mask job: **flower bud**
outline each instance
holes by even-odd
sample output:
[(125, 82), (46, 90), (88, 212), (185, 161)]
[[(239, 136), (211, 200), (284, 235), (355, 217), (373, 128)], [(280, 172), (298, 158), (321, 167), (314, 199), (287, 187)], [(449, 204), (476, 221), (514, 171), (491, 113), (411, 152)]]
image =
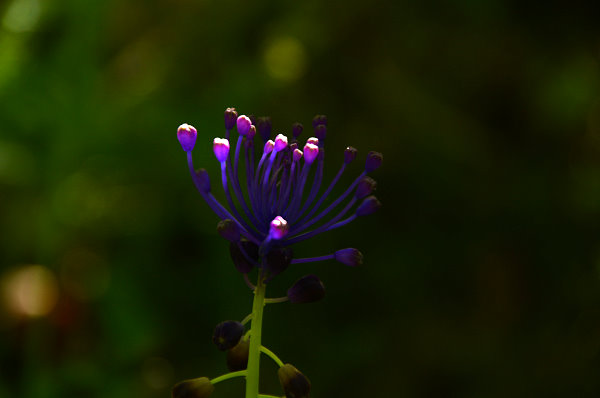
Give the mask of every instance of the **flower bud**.
[(319, 142), (318, 138), (314, 137), (311, 137), (307, 139), (307, 143), (308, 143), (318, 146)]
[(283, 248), (272, 249), (267, 253), (264, 260), (265, 264), (265, 268), (269, 273), (272, 277), (284, 271), (291, 263), (293, 253), (291, 248), (287, 247)]
[(303, 125), (297, 122), (292, 125), (292, 133), (294, 138), (298, 138), (298, 136), (302, 133), (303, 129)]
[(250, 118), (245, 115), (242, 115), (238, 117), (236, 122), (237, 126), (238, 133), (243, 136), (247, 136), (249, 131), (252, 124)]
[(270, 140), (269, 140), (265, 143), (264, 148), (264, 154), (270, 154), (272, 151), (274, 147), (274, 141)]
[(271, 221), (269, 234), (271, 238), (279, 240), (285, 237), (289, 231), (289, 226), (286, 220), (282, 216), (277, 216)]
[(366, 172), (371, 172), (377, 169), (381, 166), (383, 158), (383, 156), (380, 152), (370, 151), (367, 156), (365, 167)]
[(251, 142), (251, 141), (254, 137), (256, 134), (256, 127), (253, 125), (251, 125), (248, 131), (247, 136), (247, 140)]
[(307, 143), (304, 147), (304, 152), (303, 150), (305, 162), (309, 164), (312, 164), (316, 158), (319, 152), (319, 147), (316, 145), (309, 143)]
[(275, 152), (279, 152), (286, 148), (288, 144), (288, 140), (286, 136), (282, 134), (278, 134), (275, 140), (274, 147)]
[(293, 160), (294, 162), (298, 161), (302, 158), (303, 154), (303, 152), (302, 151), (298, 149), (294, 149), (293, 154)]
[(308, 398), (310, 393), (311, 385), (310, 381), (303, 374), (290, 364), (285, 364), (284, 366), (279, 368), (278, 373), (279, 380), (287, 398)]
[(228, 139), (216, 138), (215, 138), (213, 142), (213, 151), (216, 157), (219, 162), (225, 162), (228, 156), (230, 147)]
[(208, 173), (205, 169), (201, 168), (202, 169), (195, 170), (195, 174), (196, 180), (202, 193), (209, 193), (211, 190), (210, 179)]
[(225, 125), (226, 130), (230, 130), (236, 125), (236, 121), (238, 117), (238, 115), (236, 109), (232, 107), (225, 109), (224, 117)]
[(353, 147), (350, 146), (346, 148), (344, 152), (344, 162), (347, 164), (351, 163), (356, 157), (357, 155), (357, 150)]
[(258, 130), (263, 141), (265, 141), (269, 140), (271, 133), (272, 126), (272, 122), (270, 117), (258, 117), (256, 125)]
[(238, 225), (232, 220), (230, 219), (220, 220), (217, 226), (217, 231), (222, 237), (231, 242), (238, 242), (240, 239), (240, 230)]
[(226, 361), (229, 371), (237, 371), (246, 369), (249, 355), (249, 338), (242, 338), (236, 346), (227, 351)]
[(287, 296), (292, 303), (307, 303), (319, 301), (325, 296), (325, 288), (320, 279), (316, 276), (311, 274), (303, 277), (296, 281), (287, 291)]
[(381, 204), (378, 199), (374, 196), (369, 196), (364, 199), (362, 203), (360, 204), (356, 210), (356, 216), (363, 216), (370, 215), (376, 212), (381, 206)]
[(360, 180), (357, 186), (355, 194), (358, 199), (362, 199), (371, 194), (376, 188), (377, 184), (375, 180), (370, 177), (366, 176)]
[(215, 328), (213, 335), (213, 342), (219, 350), (224, 351), (229, 349), (237, 345), (242, 336), (244, 332), (244, 326), (240, 322), (236, 321), (225, 321), (218, 324)]
[(177, 137), (182, 147), (185, 152), (190, 152), (194, 148), (197, 136), (197, 130), (192, 126), (186, 123), (184, 123), (178, 127), (177, 133)]
[(231, 242), (230, 247), (230, 255), (234, 264), (234, 265), (239, 272), (245, 274), (249, 273), (254, 267), (253, 263), (249, 261), (239, 247), (243, 248), (248, 257), (256, 262), (258, 259), (258, 246), (252, 242), (246, 240), (242, 240), (238, 242)]
[(355, 266), (362, 265), (363, 261), (363, 257), (362, 253), (358, 250), (354, 248), (349, 248), (345, 249), (342, 249), (335, 252), (334, 255), (335, 260), (345, 265), (354, 267)]
[(327, 130), (327, 129), (326, 125), (321, 124), (315, 127), (315, 134), (317, 138), (321, 141), (324, 141), (326, 136)]
[(185, 380), (175, 385), (172, 390), (172, 398), (206, 398), (210, 396), (214, 390), (214, 386), (207, 377), (201, 377), (195, 379)]
[(325, 115), (317, 115), (313, 118), (312, 122), (313, 128), (315, 128), (319, 125), (327, 125), (327, 116)]

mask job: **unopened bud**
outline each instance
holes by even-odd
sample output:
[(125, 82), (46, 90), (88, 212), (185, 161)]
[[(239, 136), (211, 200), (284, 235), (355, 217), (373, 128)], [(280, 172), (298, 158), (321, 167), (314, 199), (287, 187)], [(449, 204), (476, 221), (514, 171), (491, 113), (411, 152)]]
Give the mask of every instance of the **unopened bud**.
[(242, 115), (238, 117), (236, 122), (237, 126), (238, 133), (243, 136), (247, 136), (249, 131), (252, 124), (250, 118), (245, 115)]
[[(246, 258), (246, 255), (253, 261), (257, 261), (259, 256), (258, 253), (258, 246), (252, 242), (246, 240), (242, 240), (238, 242), (231, 242), (230, 247), (230, 255), (234, 264), (234, 265), (239, 272), (245, 274), (249, 273), (254, 267), (254, 264)], [(246, 254), (245, 256), (242, 251), (242, 248)]]
[(317, 138), (321, 141), (324, 141), (327, 133), (327, 129), (326, 125), (321, 124), (315, 127), (315, 134)]
[(225, 127), (228, 131), (232, 129), (236, 125), (236, 121), (238, 117), (238, 115), (236, 109), (232, 107), (226, 109), (224, 115)]
[(288, 247), (284, 248), (272, 249), (267, 253), (264, 260), (265, 264), (265, 269), (269, 272), (270, 276), (275, 276), (287, 269), (291, 262), (293, 254), (292, 249)]
[(286, 136), (282, 134), (278, 134), (275, 140), (274, 147), (275, 152), (279, 152), (286, 148), (288, 144), (288, 140)]
[(303, 152), (302, 151), (298, 149), (294, 149), (293, 154), (293, 160), (294, 162), (298, 161), (302, 158), (303, 154)]
[(374, 196), (369, 196), (364, 199), (362, 203), (360, 204), (356, 210), (356, 216), (365, 216), (370, 215), (376, 212), (381, 206), (381, 204), (378, 199)]
[(244, 326), (240, 322), (236, 321), (225, 321), (218, 324), (215, 328), (213, 335), (213, 342), (219, 350), (224, 351), (229, 349), (237, 345), (242, 336), (244, 332)]
[(237, 371), (246, 369), (249, 355), (249, 337), (240, 339), (240, 340), (236, 346), (227, 351), (226, 361), (229, 371)]
[(227, 240), (231, 242), (238, 242), (240, 239), (240, 231), (239, 227), (236, 222), (230, 219), (225, 219), (218, 222), (217, 230), (220, 235)]
[(222, 163), (226, 161), (228, 156), (230, 147), (228, 139), (224, 138), (215, 138), (213, 141), (213, 151), (218, 161)]
[(312, 122), (313, 128), (315, 128), (319, 125), (327, 125), (327, 116), (325, 115), (317, 115), (313, 118)]
[(251, 125), (248, 131), (247, 136), (247, 140), (250, 141), (253, 139), (256, 134), (256, 127), (253, 125)]
[(271, 238), (279, 240), (285, 237), (289, 231), (289, 226), (286, 220), (282, 216), (277, 216), (271, 221), (269, 234)]
[(309, 143), (307, 143), (304, 147), (304, 152), (303, 150), (305, 162), (309, 164), (312, 164), (318, 155), (319, 151), (319, 147), (316, 145)]
[(344, 162), (347, 164), (351, 163), (356, 157), (357, 155), (357, 149), (356, 149), (353, 147), (350, 146), (346, 148), (344, 152)]
[(383, 158), (383, 156), (380, 152), (370, 151), (367, 156), (365, 167), (366, 172), (371, 172), (377, 169), (381, 166)]
[(265, 141), (269, 140), (271, 133), (272, 126), (272, 122), (270, 117), (259, 117), (256, 122), (256, 125), (262, 139)]
[(370, 177), (366, 176), (360, 180), (357, 186), (355, 195), (358, 199), (362, 199), (371, 194), (376, 188), (377, 184), (375, 180)]
[(355, 266), (362, 265), (363, 261), (363, 257), (362, 253), (358, 250), (354, 248), (349, 248), (345, 249), (342, 249), (335, 252), (334, 256), (335, 260), (345, 265), (354, 267)]
[(205, 194), (210, 192), (211, 189), (210, 180), (208, 173), (205, 169), (201, 168), (202, 169), (195, 170), (195, 177), (197, 182), (199, 186), (200, 191)]
[(274, 141), (270, 140), (269, 140), (265, 143), (264, 148), (264, 154), (270, 154), (272, 151), (274, 147)]
[(214, 386), (207, 377), (199, 377), (201, 378), (192, 379), (183, 381), (175, 385), (172, 390), (172, 398), (206, 398), (210, 396), (214, 390)]
[(193, 150), (197, 137), (197, 130), (192, 126), (186, 123), (184, 123), (178, 127), (177, 133), (177, 137), (182, 147), (185, 152), (189, 152)]
[(310, 393), (311, 385), (310, 381), (303, 374), (290, 364), (286, 364), (278, 369), (278, 374), (279, 380), (287, 398), (308, 398)]
[(325, 287), (319, 278), (314, 275), (307, 275), (296, 281), (287, 291), (287, 296), (292, 303), (308, 303), (321, 300), (325, 295)]
[(298, 138), (298, 136), (302, 133), (303, 129), (303, 125), (297, 122), (292, 125), (292, 133), (294, 138)]

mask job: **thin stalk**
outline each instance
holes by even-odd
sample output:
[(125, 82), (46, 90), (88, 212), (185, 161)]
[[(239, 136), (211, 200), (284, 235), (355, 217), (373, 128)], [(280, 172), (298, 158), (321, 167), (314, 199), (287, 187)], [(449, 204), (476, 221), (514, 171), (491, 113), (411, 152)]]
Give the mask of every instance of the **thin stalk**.
[(251, 325), (251, 334), (247, 369), (246, 384), (246, 398), (259, 398), (259, 377), (260, 355), (262, 328), (262, 321), (266, 286), (264, 282), (262, 272), (259, 272), (258, 280), (254, 294)]

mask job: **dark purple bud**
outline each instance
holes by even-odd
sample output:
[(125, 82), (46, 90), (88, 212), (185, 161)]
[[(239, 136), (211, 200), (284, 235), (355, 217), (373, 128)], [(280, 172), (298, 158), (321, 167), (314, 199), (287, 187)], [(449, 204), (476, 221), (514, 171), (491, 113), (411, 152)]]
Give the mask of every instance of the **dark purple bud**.
[(290, 264), (292, 259), (293, 253), (291, 248), (288, 247), (284, 248), (271, 249), (266, 255), (264, 259), (265, 268), (269, 273), (272, 277), (277, 275), (284, 271)]
[(319, 125), (327, 125), (327, 116), (323, 115), (317, 115), (313, 118), (312, 123), (313, 128), (315, 128)]
[(261, 137), (265, 142), (270, 139), (272, 127), (272, 122), (270, 117), (261, 117), (257, 119), (256, 124), (257, 129)]
[(289, 145), (290, 152), (294, 153), (294, 150), (298, 148), (298, 143), (296, 142), (294, 142)]
[(257, 121), (257, 120), (256, 116), (251, 114), (252, 115), (248, 115), (248, 116), (250, 119), (253, 125), (256, 125)]
[(256, 262), (258, 259), (258, 246), (252, 242), (244, 240), (238, 242), (231, 242), (230, 247), (230, 255), (234, 264), (236, 268), (240, 273), (247, 274), (254, 268), (254, 264), (250, 261), (246, 257), (242, 251), (242, 248), (248, 257), (252, 260)]
[(298, 136), (302, 133), (303, 129), (303, 125), (297, 122), (292, 125), (292, 133), (294, 138), (298, 138)]
[(227, 352), (226, 361), (228, 369), (232, 372), (246, 369), (249, 355), (249, 337), (241, 339), (237, 345), (232, 348)]
[(225, 162), (227, 158), (229, 153), (230, 145), (228, 139), (224, 138), (214, 138), (213, 143), (213, 151), (216, 157), (219, 162)]
[(364, 199), (362, 203), (360, 204), (356, 210), (356, 216), (365, 216), (370, 215), (376, 212), (381, 206), (381, 204), (378, 199), (374, 196), (369, 196)]
[(381, 166), (383, 158), (383, 156), (380, 152), (370, 151), (367, 156), (365, 167), (366, 172), (371, 172), (377, 169)]
[(253, 125), (251, 125), (247, 135), (247, 139), (251, 142), (256, 134), (256, 127)]
[(358, 250), (354, 248), (349, 248), (345, 249), (342, 249), (335, 252), (334, 255), (335, 260), (345, 265), (354, 267), (355, 266), (362, 265), (363, 261), (363, 257), (362, 253)]
[(235, 321), (225, 321), (218, 324), (215, 328), (213, 335), (213, 342), (219, 350), (224, 351), (229, 349), (237, 345), (242, 336), (244, 332), (244, 327), (241, 322)]
[(237, 118), (237, 123), (236, 121), (238, 133), (243, 136), (247, 136), (249, 131), (252, 124), (250, 118), (244, 115), (242, 115)]
[(184, 123), (178, 127), (177, 133), (177, 137), (184, 151), (187, 152), (192, 151), (193, 147), (194, 148), (197, 136), (197, 130), (192, 126), (186, 123)]
[(222, 237), (231, 242), (238, 242), (240, 239), (240, 230), (237, 224), (233, 220), (229, 219), (225, 219), (218, 222), (217, 231)]
[(271, 221), (270, 226), (269, 235), (272, 239), (279, 240), (285, 237), (289, 231), (289, 226), (287, 222), (282, 216), (277, 216)]
[(226, 130), (231, 130), (236, 125), (236, 121), (238, 117), (238, 115), (236, 109), (231, 107), (226, 109), (224, 114), (225, 126)]
[(371, 194), (376, 188), (377, 184), (375, 180), (370, 177), (366, 176), (360, 180), (357, 186), (355, 195), (358, 199), (362, 199)]
[(321, 142), (325, 140), (326, 135), (327, 131), (327, 127), (325, 125), (321, 124), (315, 127), (315, 135)]
[(308, 398), (310, 393), (311, 385), (310, 381), (303, 374), (290, 364), (286, 364), (278, 369), (278, 375), (280, 383), (285, 393), (286, 398)]
[(208, 378), (204, 377), (200, 377), (195, 379), (185, 380), (175, 385), (172, 390), (172, 398), (206, 398), (210, 396), (215, 389), (213, 385)]
[(320, 279), (316, 276), (311, 274), (303, 277), (296, 281), (287, 291), (287, 296), (292, 303), (309, 303), (318, 301), (324, 298), (325, 294), (325, 288)]
[(200, 189), (202, 193), (209, 193), (211, 190), (210, 179), (208, 173), (205, 169), (202, 168), (195, 171), (197, 181), (199, 184), (199, 189)]
[(356, 157), (357, 155), (357, 149), (356, 149), (353, 147), (350, 146), (346, 148), (344, 152), (344, 162), (347, 164), (351, 163)]

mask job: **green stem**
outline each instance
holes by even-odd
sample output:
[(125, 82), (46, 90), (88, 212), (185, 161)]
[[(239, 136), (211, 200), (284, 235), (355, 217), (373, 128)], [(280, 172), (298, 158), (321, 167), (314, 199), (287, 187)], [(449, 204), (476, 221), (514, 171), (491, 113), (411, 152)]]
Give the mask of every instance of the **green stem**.
[(246, 380), (246, 398), (259, 398), (259, 376), (260, 354), (262, 327), (262, 321), (264, 305), (266, 285), (264, 284), (262, 272), (259, 272), (258, 281), (254, 292), (254, 296), (252, 312), (251, 327), (250, 331), (251, 333)]
[[(259, 394), (259, 398), (282, 398), (282, 397), (278, 396), (262, 394)], [(284, 396), (283, 398), (286, 398)]]
[(246, 376), (247, 373), (246, 370), (240, 370), (242, 371), (238, 371), (225, 374), (217, 377), (211, 380), (211, 384), (215, 384), (225, 380), (236, 377)]
[(266, 298), (265, 301), (266, 304), (276, 303), (280, 303), (288, 301), (290, 299), (286, 296), (282, 297), (276, 298)]
[(277, 357), (277, 355), (267, 348), (261, 345), (260, 350), (276, 362), (279, 367), (283, 367), (284, 365), (282, 361)]

